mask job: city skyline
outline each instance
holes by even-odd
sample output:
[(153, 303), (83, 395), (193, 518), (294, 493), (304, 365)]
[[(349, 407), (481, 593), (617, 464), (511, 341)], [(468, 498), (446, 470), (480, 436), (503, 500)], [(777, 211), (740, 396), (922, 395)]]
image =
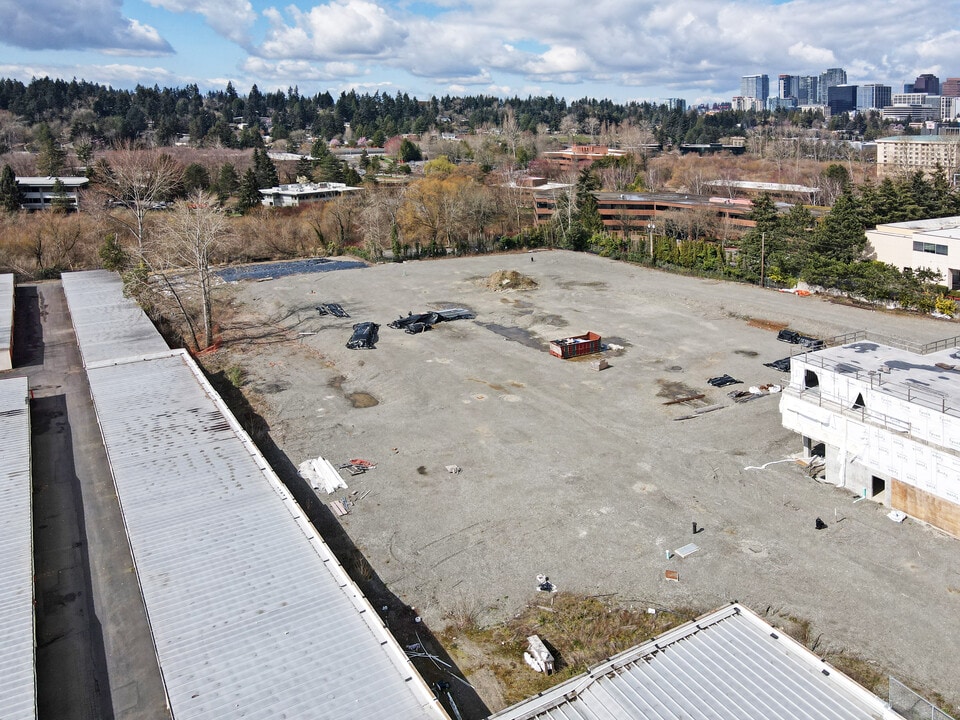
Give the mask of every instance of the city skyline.
[[(960, 0), (937, 4), (924, 0), (920, 7), (888, 2), (871, 7), (872, 18), (863, 20), (863, 7), (846, 0), (761, 0), (717, 4), (704, 0), (678, 8), (637, 0), (598, 4), (586, 11), (569, 0), (557, 0), (550, 9), (500, 0), (482, 4), (461, 0), (333, 0), (316, 4), (301, 0), (278, 7), (262, 0), (85, 0), (56, 7), (56, 16), (9, 0), (0, 0), (6, 22), (0, 29), (0, 75), (27, 82), (34, 77), (76, 78), (132, 90), (137, 84), (177, 87), (195, 83), (204, 91), (224, 88), (229, 81), (243, 95), (255, 84), (263, 91), (295, 86), (306, 95), (324, 91), (405, 92), (411, 95), (553, 95), (571, 100), (588, 97), (625, 101), (682, 98), (689, 104), (726, 101), (737, 94), (742, 75), (817, 74), (831, 67), (845, 67), (851, 84), (871, 82), (899, 86), (925, 72), (944, 78), (956, 74), (950, 53), (960, 35)], [(917, 30), (915, 20), (925, 12), (948, 19), (926, 30)]]

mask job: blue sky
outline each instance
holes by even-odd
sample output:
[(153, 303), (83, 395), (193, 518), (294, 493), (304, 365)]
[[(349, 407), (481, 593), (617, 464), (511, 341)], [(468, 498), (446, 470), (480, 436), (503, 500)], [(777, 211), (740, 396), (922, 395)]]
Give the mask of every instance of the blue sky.
[(738, 93), (740, 75), (768, 72), (774, 94), (777, 74), (817, 74), (829, 67), (845, 67), (850, 83), (885, 82), (897, 90), (920, 73), (931, 72), (942, 78), (960, 76), (960, 0), (878, 0), (753, 0), (749, 2), (617, 0), (530, 2), (526, 0), (331, 0), (313, 3), (303, 0), (283, 4), (243, 0), (0, 0), (0, 76), (28, 81), (33, 77), (77, 78), (129, 89), (137, 85), (181, 86), (195, 82), (202, 91), (224, 87), (230, 80), (242, 95), (255, 83), (263, 91), (297, 86), (304, 95), (323, 91), (404, 92), (424, 98), (432, 94), (554, 95), (572, 100), (586, 96), (624, 101), (683, 97), (689, 102), (726, 100)]

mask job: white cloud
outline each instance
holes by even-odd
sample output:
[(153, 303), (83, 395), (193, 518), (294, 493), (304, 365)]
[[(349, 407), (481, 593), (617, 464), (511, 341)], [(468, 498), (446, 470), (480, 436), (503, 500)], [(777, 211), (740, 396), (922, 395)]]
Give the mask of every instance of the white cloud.
[(211, 28), (223, 37), (241, 45), (246, 45), (249, 41), (249, 30), (256, 20), (257, 16), (249, 0), (146, 0), (149, 4), (176, 13), (195, 13), (204, 17)]
[(154, 28), (123, 16), (121, 12), (122, 0), (85, 0), (81, 2), (57, 2), (53, 0), (34, 0), (27, 4), (20, 0), (0, 0), (0, 42), (29, 50), (98, 50), (130, 55), (159, 55), (172, 53), (172, 48)]
[(836, 62), (835, 56), (833, 52), (826, 48), (812, 46), (802, 42), (798, 42), (788, 48), (787, 54), (792, 58), (802, 64), (813, 67), (823, 67), (834, 66)]
[(379, 6), (366, 0), (334, 0), (326, 4), (318, 5), (305, 12), (292, 5), (286, 8), (289, 24), (281, 13), (274, 8), (265, 9), (264, 14), (272, 24), (257, 54), (269, 58), (292, 58), (330, 60), (342, 58), (375, 58), (388, 56), (392, 50), (404, 42), (407, 35), (406, 29)]

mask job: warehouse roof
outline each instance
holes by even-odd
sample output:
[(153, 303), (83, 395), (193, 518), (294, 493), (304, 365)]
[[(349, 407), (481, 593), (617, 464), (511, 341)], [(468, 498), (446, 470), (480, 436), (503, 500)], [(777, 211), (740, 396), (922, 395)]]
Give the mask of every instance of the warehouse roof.
[(27, 378), (0, 379), (0, 457), (4, 458), (0, 471), (0, 549), (0, 706), (4, 720), (23, 720), (37, 717), (36, 700), (33, 574), (32, 507), (30, 464), (30, 435)]
[(891, 710), (882, 701), (778, 631), (743, 606), (735, 604), (709, 614), (617, 656), (581, 675), (493, 716), (498, 720), (654, 720), (669, 719), (792, 720), (872, 720), (902, 717)]
[(160, 334), (135, 301), (123, 296), (123, 283), (117, 273), (104, 270), (63, 273), (62, 282), (83, 360), (85, 365), (130, 357), (141, 357), (169, 350), (168, 346)]
[(166, 356), (89, 365), (87, 372), (122, 511), (170, 705), (176, 720), (219, 718), (442, 718), (446, 716), (406, 656), (191, 358), (183, 351), (170, 351)]
[(12, 346), (12, 336), (14, 313), (14, 276), (10, 274), (0, 274), (0, 355), (0, 371), (11, 368)]

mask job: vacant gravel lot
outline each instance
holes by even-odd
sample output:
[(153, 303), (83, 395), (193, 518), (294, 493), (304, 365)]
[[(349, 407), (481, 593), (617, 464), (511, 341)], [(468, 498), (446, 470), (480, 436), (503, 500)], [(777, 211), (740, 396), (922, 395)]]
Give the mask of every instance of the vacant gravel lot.
[[(664, 274), (581, 254), (548, 252), (398, 264), (229, 285), (242, 319), (287, 331), (284, 341), (234, 343), (225, 352), (247, 372), (247, 389), (264, 410), (273, 438), (294, 464), (321, 454), (336, 464), (357, 457), (377, 462), (376, 470), (348, 480), (350, 491), (369, 492), (340, 523), (391, 590), (436, 627), (452, 608), (475, 607), (486, 621), (507, 616), (532, 598), (538, 573), (547, 574), (561, 589), (615, 596), (621, 603), (663, 607), (692, 606), (706, 611), (736, 599), (765, 614), (808, 620), (822, 652), (840, 649), (881, 661), (901, 677), (933, 688), (960, 704), (960, 577), (957, 540), (910, 520), (899, 526), (886, 518), (884, 508), (808, 478), (800, 466), (783, 460), (800, 450), (800, 439), (780, 426), (777, 395), (735, 405), (727, 391), (787, 378), (762, 364), (788, 355), (792, 347), (776, 341), (775, 323), (824, 337), (862, 328), (920, 342), (959, 334), (953, 323), (862, 310), (760, 289)], [(590, 330), (624, 349), (605, 353), (612, 367), (599, 373), (590, 362), (560, 361), (545, 352), (548, 340)], [(398, 315), (452, 306), (469, 307), (476, 318), (447, 323), (419, 336), (386, 327)], [(498, 269), (518, 270), (539, 282), (537, 290), (493, 292), (482, 280)], [(382, 324), (376, 350), (346, 350), (352, 323), (368, 320)], [(320, 317), (314, 308), (321, 302), (341, 303), (352, 318)], [(745, 384), (715, 390), (705, 380), (727, 372)], [(692, 541), (701, 549), (683, 560), (666, 553)], [(723, 404), (724, 408), (678, 422), (694, 407)], [(703, 393), (704, 399), (687, 404), (663, 405), (674, 398)], [(680, 582), (664, 580), (666, 569), (679, 570)], [(817, 516), (828, 522), (827, 530), (814, 530)], [(694, 537), (691, 522), (704, 528)]]

